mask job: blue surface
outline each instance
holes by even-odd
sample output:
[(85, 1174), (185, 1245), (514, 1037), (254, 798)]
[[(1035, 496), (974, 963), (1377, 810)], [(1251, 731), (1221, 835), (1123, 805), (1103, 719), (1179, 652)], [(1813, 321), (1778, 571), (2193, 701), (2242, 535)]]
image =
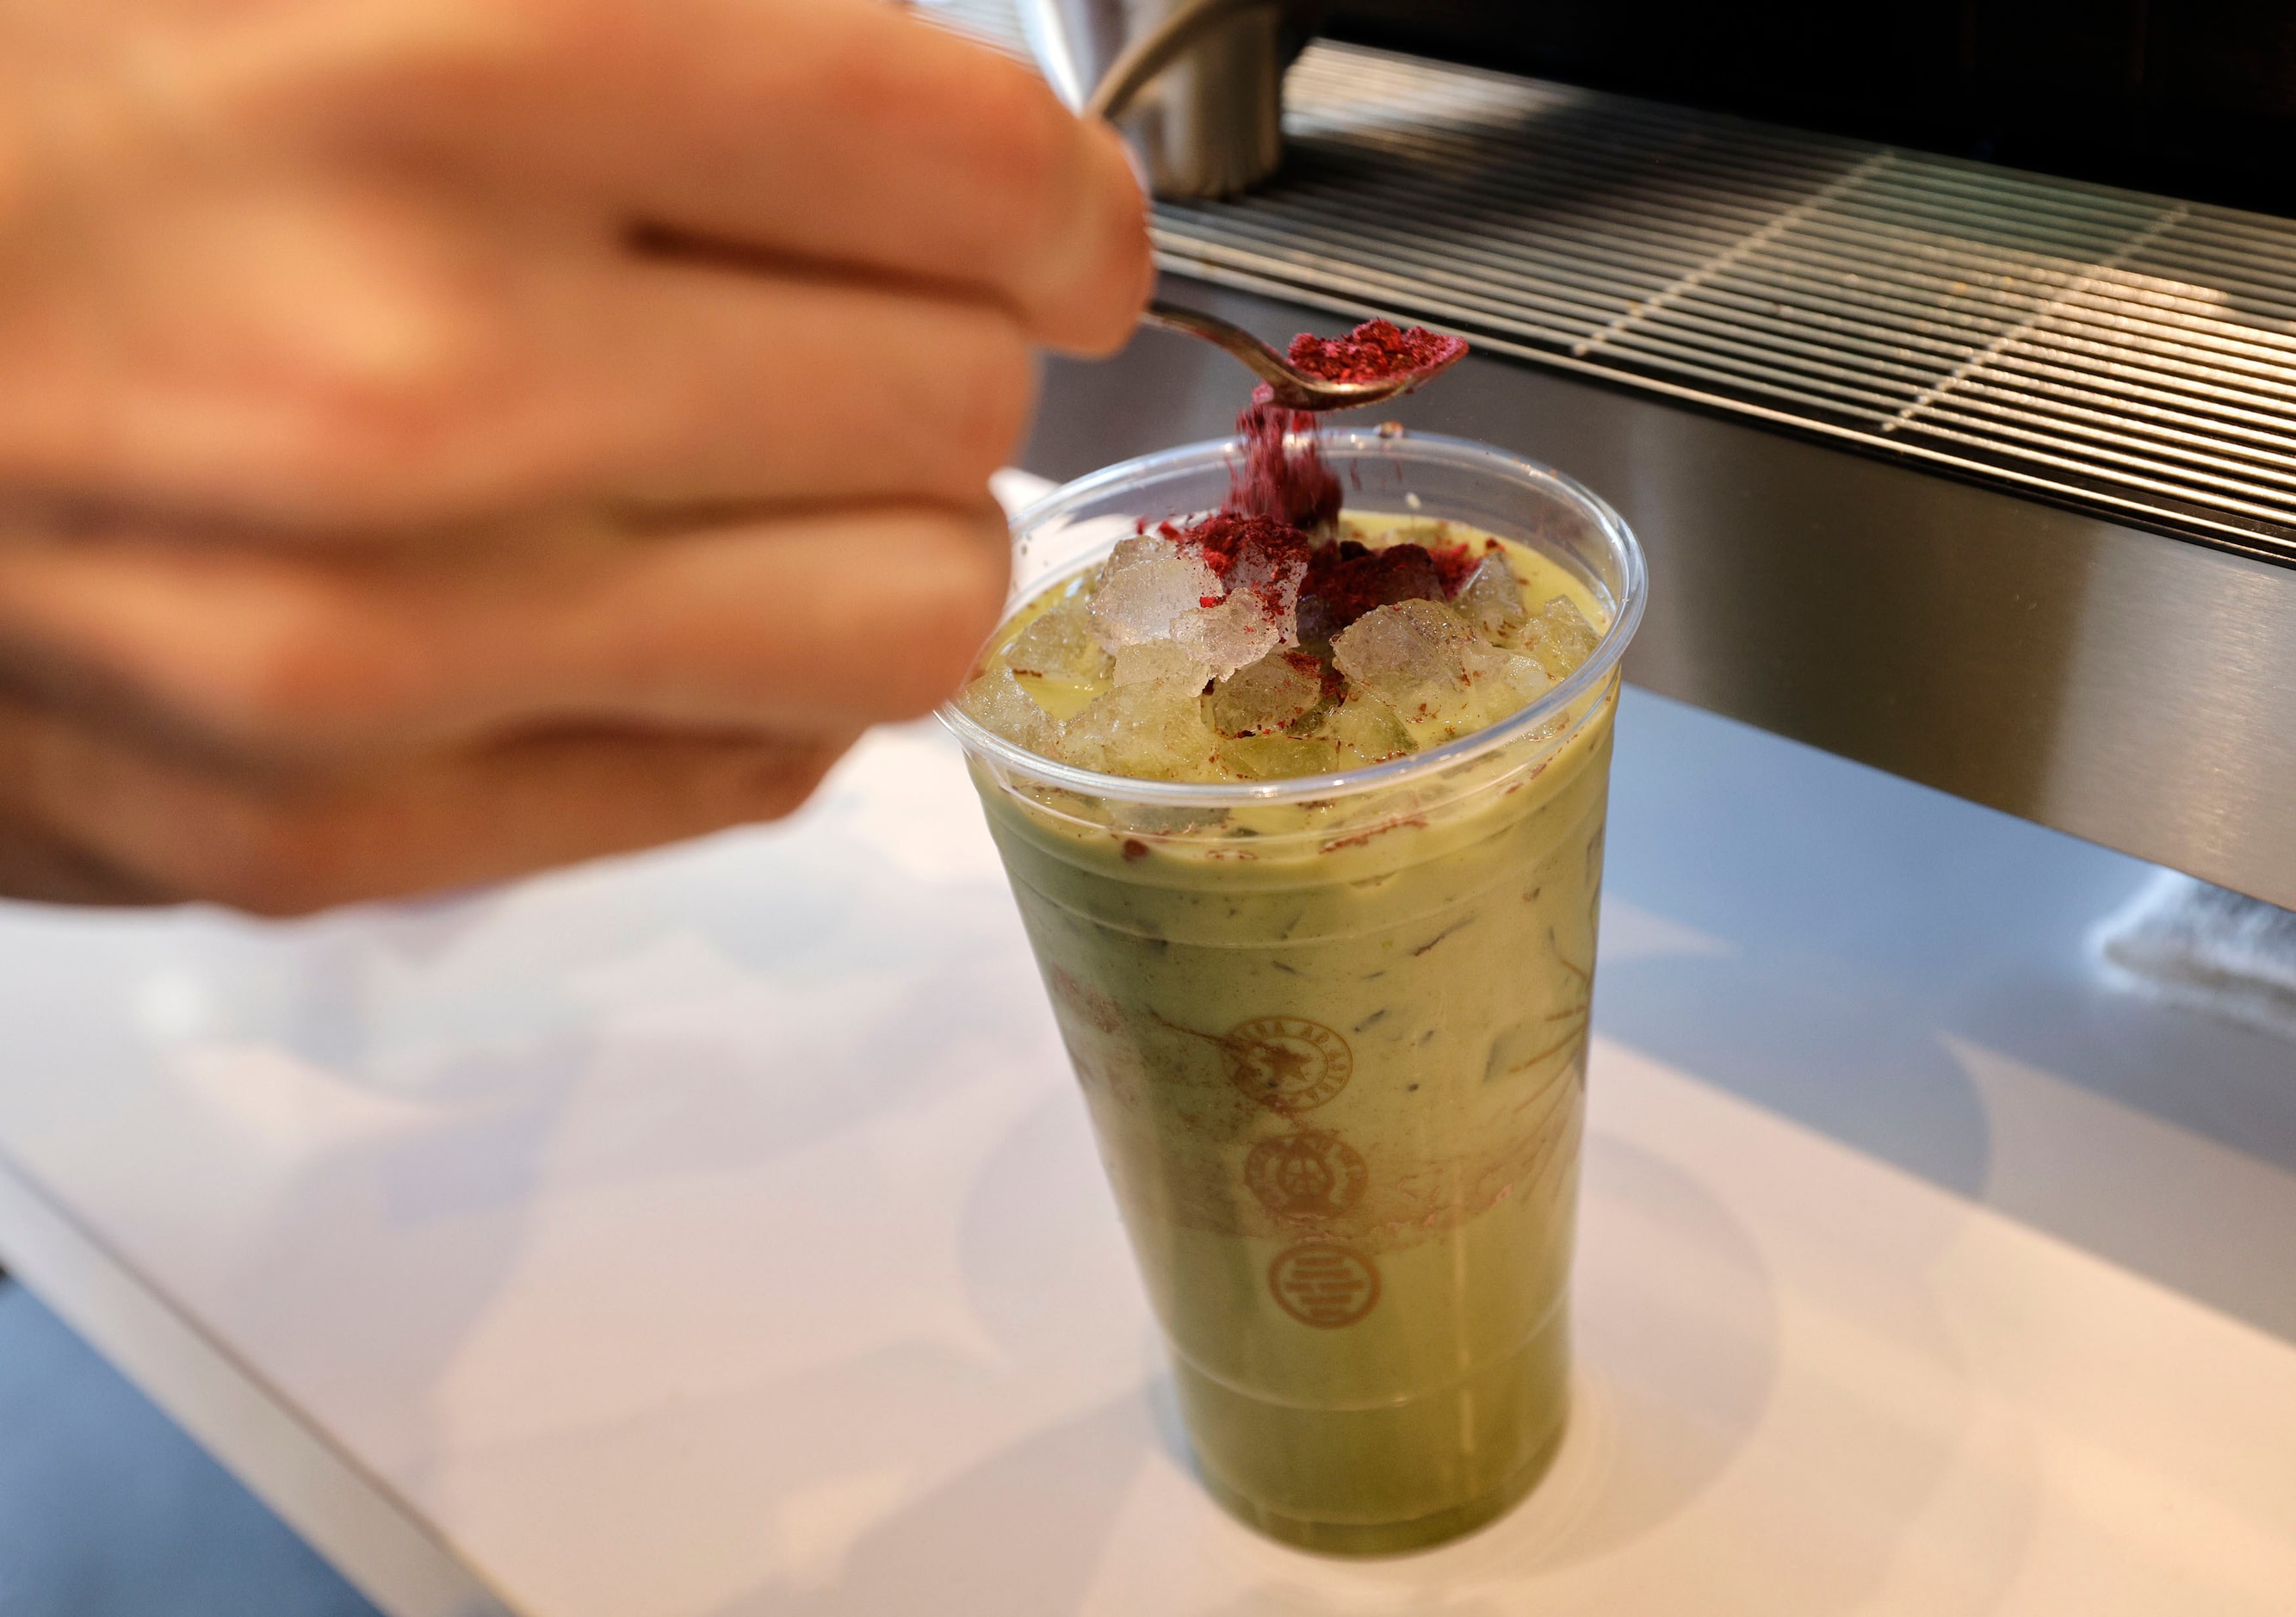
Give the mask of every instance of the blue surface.
[(376, 1609), (20, 1285), (0, 1280), (0, 1613), (7, 1617), (376, 1617)]
[[(1984, 1102), (1946, 1041), (1956, 1036), (2047, 1071), (2064, 1082), (2284, 1172), (2296, 1171), (2296, 1047), (2244, 1025), (2128, 995), (2102, 981), (2087, 953), (2087, 932), (2153, 878), (2158, 867), (1651, 694), (1629, 689), (1620, 710), (1605, 874), (1605, 894), (1707, 936), (1719, 946), (1704, 954), (1601, 959), (1593, 1014), (1597, 1030), (1847, 1144), (1980, 1202), (2000, 1199)], [(2232, 1260), (2257, 1233), (2227, 1227), (2196, 1243), (2175, 1211), (2024, 1195), (2012, 1215), (2283, 1337), (2296, 1342), (2296, 1294), (2280, 1265)], [(2132, 1185), (2125, 1203), (2170, 1192)]]

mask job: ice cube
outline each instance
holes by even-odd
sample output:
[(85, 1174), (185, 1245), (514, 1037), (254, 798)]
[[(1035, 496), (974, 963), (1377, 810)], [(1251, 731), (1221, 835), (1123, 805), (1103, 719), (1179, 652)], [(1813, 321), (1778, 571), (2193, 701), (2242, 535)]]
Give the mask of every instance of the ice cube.
[(1379, 608), (1361, 618), (1334, 642), (1335, 662), (1349, 680), (1351, 700), (1357, 692), (1377, 698), (1391, 709), (1414, 743), (1423, 748), (1468, 735), (1499, 721), (1544, 694), (1553, 684), (1539, 661), (1526, 654), (1492, 646), (1472, 630), (1456, 611), (1434, 603), (1414, 600)]
[[(1062, 758), (1086, 768), (1142, 779), (1209, 780), (1222, 777), (1214, 753), (1219, 739), (1203, 718), (1201, 690), (1172, 679), (1145, 678), (1116, 685), (1066, 725), (1062, 740)], [(1124, 653), (1119, 653), (1119, 675), (1123, 671)]]
[(1239, 589), (1212, 607), (1198, 607), (1177, 615), (1171, 627), (1172, 640), (1210, 668), (1212, 674), (1224, 677), (1246, 666), (1256, 663), (1283, 644), (1283, 629), (1264, 606), (1256, 592)]
[(1165, 685), (1192, 699), (1200, 696), (1213, 677), (1210, 669), (1189, 651), (1172, 640), (1153, 640), (1124, 648), (1116, 653), (1112, 664), (1112, 682), (1116, 686)]
[(1297, 620), (1300, 585), (1307, 574), (1310, 547), (1304, 535), (1268, 518), (1224, 512), (1175, 535), (1183, 554), (1201, 560), (1221, 582), (1173, 620), (1170, 635), (1210, 664), (1222, 678), (1279, 648), (1297, 643)]
[(1313, 708), (1322, 694), (1322, 666), (1308, 654), (1295, 650), (1274, 652), (1221, 680), (1209, 703), (1213, 727), (1228, 736), (1265, 735), (1300, 718)]
[(1093, 632), (1088, 598), (1072, 595), (1064, 597), (1027, 626), (1004, 650), (1002, 660), (1017, 673), (1068, 679), (1097, 680), (1108, 677), (1109, 656)]
[(1342, 768), (1362, 767), (1408, 754), (1415, 749), (1411, 735), (1393, 710), (1377, 698), (1358, 691), (1331, 710), (1324, 717), (1316, 736), (1337, 748)]
[(1454, 605), (1486, 638), (1496, 643), (1505, 642), (1529, 617), (1519, 579), (1504, 552), (1486, 553), (1455, 598)]
[(1380, 607), (1365, 614), (1333, 640), (1334, 661), (1354, 687), (1387, 703), (1420, 745), (1450, 738), (1472, 725), (1475, 707), (1470, 659), (1490, 649), (1447, 606), (1423, 600), (1410, 600)]
[(1226, 592), (1218, 576), (1200, 555), (1187, 554), (1177, 540), (1152, 532), (1119, 541), (1103, 566), (1089, 610), (1094, 632), (1103, 647), (1112, 653), (1128, 645), (1170, 637), (1175, 618), (1221, 599)]
[(1536, 660), (1552, 680), (1559, 683), (1583, 664), (1595, 648), (1600, 636), (1578, 607), (1566, 597), (1557, 595), (1547, 600), (1536, 614), (1532, 614), (1513, 638), (1513, 644)]
[(1291, 778), (1336, 772), (1351, 765), (1342, 761), (1339, 747), (1332, 741), (1277, 735), (1245, 736), (1221, 741), (1217, 758), (1232, 776), (1255, 780)]
[(1262, 612), (1275, 627), (1278, 645), (1287, 646), (1298, 644), (1297, 614), (1302, 586), (1309, 570), (1310, 549), (1294, 530), (1250, 526), (1235, 550), (1226, 577), (1231, 591), (1256, 595)]
[(1476, 646), (1466, 658), (1472, 698), (1470, 730), (1494, 725), (1545, 694), (1554, 684), (1534, 657), (1488, 645)]
[(971, 683), (960, 695), (958, 706), (983, 727), (1024, 749), (1048, 757), (1060, 757), (1063, 727), (1027, 693), (1009, 666), (996, 665)]

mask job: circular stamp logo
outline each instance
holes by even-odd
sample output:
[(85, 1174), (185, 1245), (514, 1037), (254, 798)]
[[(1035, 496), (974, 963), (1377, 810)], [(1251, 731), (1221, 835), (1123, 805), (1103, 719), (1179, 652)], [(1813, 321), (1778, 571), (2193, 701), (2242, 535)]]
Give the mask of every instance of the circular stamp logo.
[(1267, 1276), (1275, 1298), (1288, 1314), (1303, 1324), (1320, 1328), (1341, 1328), (1357, 1322), (1369, 1313), (1380, 1298), (1381, 1284), (1378, 1269), (1370, 1259), (1346, 1245), (1321, 1241), (1306, 1243), (1289, 1248), (1272, 1260)]
[(1322, 1131), (1309, 1130), (1261, 1140), (1250, 1151), (1242, 1170), (1246, 1184), (1271, 1214), (1288, 1219), (1327, 1219), (1346, 1212), (1362, 1199), (1367, 1181), (1367, 1168), (1362, 1156), (1336, 1135)]
[(1319, 1023), (1289, 1015), (1255, 1018), (1236, 1025), (1221, 1042), (1231, 1079), (1250, 1097), (1284, 1114), (1312, 1109), (1329, 1101), (1344, 1088), (1352, 1072), (1352, 1054), (1341, 1036)]

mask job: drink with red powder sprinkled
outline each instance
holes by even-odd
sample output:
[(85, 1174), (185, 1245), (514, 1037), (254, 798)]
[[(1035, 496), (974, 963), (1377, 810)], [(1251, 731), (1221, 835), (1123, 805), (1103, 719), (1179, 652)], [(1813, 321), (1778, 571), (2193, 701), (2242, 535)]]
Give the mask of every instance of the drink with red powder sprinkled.
[[(964, 741), (1170, 1354), (1179, 1399), (1207, 1484), (1240, 1517), (1288, 1541), (1341, 1553), (1389, 1553), (1456, 1536), (1500, 1513), (1538, 1478), (1568, 1412), (1568, 1288), (1616, 660), (1641, 605), (1640, 555), (1618, 520), (1573, 485), (1497, 452), (1445, 439), (1337, 433), (1319, 454), (1313, 425), (1261, 402), (1244, 413), (1241, 444), (1177, 450), (1075, 485), (1038, 509), (1021, 550), (1073, 545), (1073, 564), (1035, 588), (993, 639), (952, 723)], [(1382, 509), (1341, 509), (1340, 471), (1382, 493)]]

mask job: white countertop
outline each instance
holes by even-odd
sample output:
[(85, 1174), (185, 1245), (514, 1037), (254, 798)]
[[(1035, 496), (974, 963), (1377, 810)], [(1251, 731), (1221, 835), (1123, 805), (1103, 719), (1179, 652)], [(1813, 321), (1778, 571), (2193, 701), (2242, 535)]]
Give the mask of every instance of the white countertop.
[(1554, 1473), (1522, 1510), (1456, 1546), (1382, 1564), (1316, 1560), (1259, 1540), (1210, 1506), (1177, 1456), (1150, 1325), (1011, 902), (953, 749), (928, 727), (875, 736), (797, 821), (430, 907), (266, 928), (205, 912), (141, 917), (0, 907), (0, 1256), (397, 1614), (512, 1610), (534, 1617), (1309, 1617), (1309, 1613), (2251, 1613), (2296, 1612), (2296, 1047), (2112, 994), (2088, 973), (2080, 933), (2147, 878), (2128, 860), (1634, 694), (1622, 714), (1578, 1285), (1579, 1407)]

